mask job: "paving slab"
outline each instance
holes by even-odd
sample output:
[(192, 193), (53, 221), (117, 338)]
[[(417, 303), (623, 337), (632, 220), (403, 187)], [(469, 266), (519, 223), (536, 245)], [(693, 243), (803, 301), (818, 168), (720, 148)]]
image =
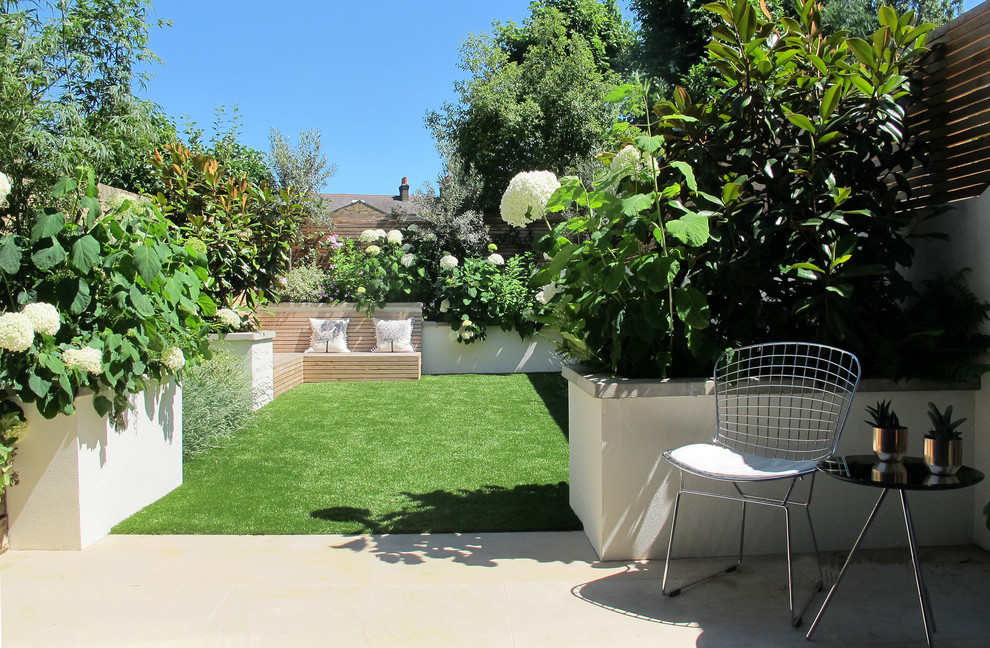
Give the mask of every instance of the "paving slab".
[[(663, 561), (599, 562), (582, 532), (359, 536), (111, 536), (80, 552), (10, 551), (0, 557), (0, 642), (4, 648), (63, 646), (199, 648), (253, 646), (372, 648), (396, 646), (530, 648), (565, 646), (760, 648), (792, 647), (915, 648), (926, 644), (906, 549), (864, 551), (853, 564), (811, 643), (803, 635), (825, 596), (818, 594), (802, 628), (790, 628), (787, 608), (786, 563), (783, 556), (746, 557), (739, 570), (667, 598), (660, 595)], [(976, 547), (927, 547), (920, 552), (937, 622), (936, 645), (942, 648), (972, 648), (990, 646), (990, 554)], [(680, 559), (672, 563), (672, 578), (684, 579), (724, 566), (725, 560)], [(818, 575), (810, 556), (801, 556), (795, 564), (799, 587), (809, 592)], [(834, 552), (824, 556), (827, 585), (833, 581), (845, 556)]]

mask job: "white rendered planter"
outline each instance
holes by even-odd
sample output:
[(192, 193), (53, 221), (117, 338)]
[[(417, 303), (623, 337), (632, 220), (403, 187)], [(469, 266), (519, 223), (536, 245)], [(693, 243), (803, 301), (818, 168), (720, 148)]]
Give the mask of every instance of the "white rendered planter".
[(422, 374), (493, 373), (499, 374), (533, 372), (555, 372), (561, 369), (561, 361), (553, 341), (544, 333), (523, 339), (514, 331), (504, 331), (491, 325), (487, 328), (485, 340), (465, 344), (457, 342), (448, 323), (428, 322), (423, 323), (423, 345)]
[(243, 360), (245, 373), (250, 377), (254, 398), (252, 408), (256, 410), (270, 402), (274, 397), (273, 369), (274, 365), (274, 346), (273, 341), (276, 335), (274, 331), (258, 331), (254, 332), (229, 333), (222, 336), (211, 336), (211, 344), (213, 348), (225, 350)]
[[(715, 407), (712, 382), (703, 380), (646, 381), (582, 374), (568, 366), (562, 371), (569, 384), (570, 503), (602, 560), (656, 559), (665, 555), (678, 474), (662, 458), (663, 450), (712, 439), (715, 422)], [(872, 454), (871, 429), (863, 422), (865, 406), (890, 397), (902, 423), (911, 428), (907, 454), (920, 457), (927, 423), (927, 402), (954, 405), (954, 415), (968, 419), (964, 427), (964, 464), (989, 472), (990, 456), (976, 456), (975, 435), (984, 433), (985, 423), (976, 419), (977, 384), (952, 390), (940, 385), (863, 380), (856, 395), (838, 450), (841, 454)], [(812, 514), (821, 550), (849, 550), (880, 494), (880, 489), (859, 487), (820, 475), (815, 478)], [(974, 488), (933, 493), (910, 492), (909, 497), (919, 542), (927, 545), (970, 544), (979, 540), (984, 518), (975, 514), (982, 504), (974, 501)], [(675, 556), (730, 556), (738, 546), (739, 504), (684, 495), (679, 519)], [(746, 553), (779, 553), (784, 552), (783, 513), (766, 507), (747, 507)], [(907, 546), (899, 507), (885, 504), (863, 543), (870, 547)], [(796, 552), (812, 550), (805, 523), (797, 516), (792, 516)]]
[(33, 405), (24, 405), (28, 426), (27, 433), (18, 444), (14, 465), (21, 482), (7, 490), (10, 549), (80, 550), (103, 538), (114, 525), (182, 484), (182, 439), (181, 388), (169, 380), (159, 391), (151, 390), (131, 396), (135, 409), (127, 414), (127, 427), (119, 431), (93, 409), (91, 395), (76, 398), (76, 415), (44, 419)]

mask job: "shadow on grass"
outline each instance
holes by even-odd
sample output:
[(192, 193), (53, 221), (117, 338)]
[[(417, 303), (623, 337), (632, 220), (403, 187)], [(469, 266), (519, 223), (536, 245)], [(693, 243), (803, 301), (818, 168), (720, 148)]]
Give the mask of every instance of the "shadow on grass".
[(569, 490), (567, 481), (554, 484), (536, 485), (530, 484), (507, 488), (499, 486), (484, 486), (478, 489), (450, 491), (438, 490), (425, 493), (402, 492), (410, 504), (398, 510), (377, 515), (367, 509), (343, 506), (320, 509), (311, 512), (310, 517), (336, 522), (356, 523), (362, 526), (361, 533), (384, 534), (407, 533), (449, 533), (498, 531), (503, 532), (576, 530), (582, 527), (569, 506)]
[(569, 430), (568, 407), (568, 391), (567, 382), (560, 372), (549, 372), (545, 373), (527, 373), (527, 377), (537, 394), (543, 401), (551, 417), (560, 428), (565, 437), (568, 438)]

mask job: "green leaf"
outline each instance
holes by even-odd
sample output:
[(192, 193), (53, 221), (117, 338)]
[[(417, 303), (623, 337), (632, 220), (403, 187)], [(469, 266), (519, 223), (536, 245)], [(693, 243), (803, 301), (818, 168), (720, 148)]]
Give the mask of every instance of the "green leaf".
[(205, 293), (200, 293), (196, 301), (201, 311), (202, 317), (213, 317), (217, 311), (217, 306), (211, 297)]
[(0, 269), (9, 274), (15, 274), (20, 270), (20, 266), (23, 254), (21, 249), (17, 244), (14, 235), (8, 234), (0, 241)]
[(710, 234), (708, 217), (692, 212), (688, 212), (678, 219), (667, 222), (666, 227), (667, 231), (673, 236), (685, 244), (693, 246), (700, 246), (705, 244), (709, 240)]
[(699, 329), (706, 328), (710, 323), (710, 314), (708, 305), (705, 295), (697, 289), (691, 286), (684, 288), (679, 288), (674, 291), (673, 299), (675, 310), (679, 318), (688, 326)]
[(552, 281), (556, 280), (561, 270), (565, 268), (576, 250), (580, 248), (582, 244), (574, 243), (568, 243), (561, 248), (554, 256), (550, 263), (537, 273), (530, 282), (532, 287), (540, 287), (546, 285)]
[(684, 177), (687, 185), (691, 191), (698, 191), (698, 186), (693, 169), (689, 163), (682, 161), (674, 161), (669, 164), (679, 170)]
[(155, 314), (154, 306), (148, 297), (141, 291), (137, 285), (132, 285), (129, 292), (129, 301), (134, 308), (142, 317), (147, 318), (153, 317)]
[(43, 213), (39, 215), (32, 230), (31, 238), (31, 242), (34, 243), (44, 238), (52, 237), (60, 233), (65, 225), (65, 215), (60, 213)]
[(812, 134), (816, 133), (815, 127), (812, 121), (807, 117), (798, 113), (788, 113), (786, 116), (789, 121), (796, 126)]
[(100, 245), (96, 239), (87, 234), (74, 242), (71, 249), (70, 260), (73, 266), (84, 272), (96, 266), (100, 257)]
[(98, 198), (87, 196), (80, 199), (80, 207), (86, 211), (86, 216), (85, 220), (87, 228), (91, 228), (97, 217), (101, 214), (102, 208), (98, 199)]
[(112, 401), (102, 394), (98, 394), (93, 396), (93, 407), (100, 416), (107, 416), (112, 407)]
[(853, 37), (847, 39), (846, 43), (848, 47), (859, 61), (867, 66), (871, 69), (875, 67), (875, 57), (874, 50), (871, 44), (860, 38)]
[(78, 186), (78, 182), (74, 178), (63, 176), (55, 183), (52, 189), (51, 194), (53, 198), (60, 198), (67, 194), (75, 191)]
[(144, 281), (149, 283), (160, 274), (162, 266), (159, 256), (151, 245), (139, 245), (134, 248), (132, 254), (136, 268), (138, 273)]
[(603, 100), (609, 103), (617, 103), (622, 101), (631, 96), (634, 96), (637, 89), (637, 86), (630, 84), (622, 84), (609, 92)]
[(65, 259), (67, 255), (65, 250), (56, 240), (51, 246), (35, 252), (32, 256), (32, 261), (38, 269), (44, 271), (50, 269), (59, 264)]
[(586, 189), (579, 179), (572, 176), (561, 178), (561, 186), (551, 195), (546, 207), (546, 211), (551, 213), (562, 211), (570, 206), (571, 203), (577, 202), (582, 205), (586, 198)]
[(78, 281), (77, 290), (70, 304), (70, 314), (79, 315), (88, 308), (92, 300), (89, 286), (86, 281), (80, 278)]
[[(794, 263), (786, 268), (787, 273), (791, 270), (804, 270), (821, 275), (825, 275), (825, 271), (821, 268), (811, 263)], [(818, 278), (814, 274), (811, 278)], [(798, 271), (799, 276), (802, 274)]]
[(820, 116), (823, 121), (827, 120), (831, 116), (838, 104), (844, 89), (843, 85), (839, 83), (828, 88), (824, 94), (820, 108)]
[(628, 216), (634, 216), (643, 211), (650, 209), (654, 203), (652, 194), (635, 194), (622, 200), (622, 213)]
[(34, 394), (39, 397), (43, 397), (47, 395), (53, 383), (42, 378), (35, 373), (32, 373), (29, 378), (28, 383), (29, 387)]

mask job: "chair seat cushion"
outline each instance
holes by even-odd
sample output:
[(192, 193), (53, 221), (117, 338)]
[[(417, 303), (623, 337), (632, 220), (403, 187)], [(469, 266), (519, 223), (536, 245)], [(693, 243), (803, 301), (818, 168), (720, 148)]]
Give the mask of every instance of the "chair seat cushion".
[(664, 452), (664, 457), (674, 465), (688, 472), (711, 478), (735, 481), (751, 481), (777, 479), (791, 477), (812, 472), (816, 469), (817, 460), (801, 461), (767, 458), (731, 450), (721, 446), (710, 444), (692, 444)]

